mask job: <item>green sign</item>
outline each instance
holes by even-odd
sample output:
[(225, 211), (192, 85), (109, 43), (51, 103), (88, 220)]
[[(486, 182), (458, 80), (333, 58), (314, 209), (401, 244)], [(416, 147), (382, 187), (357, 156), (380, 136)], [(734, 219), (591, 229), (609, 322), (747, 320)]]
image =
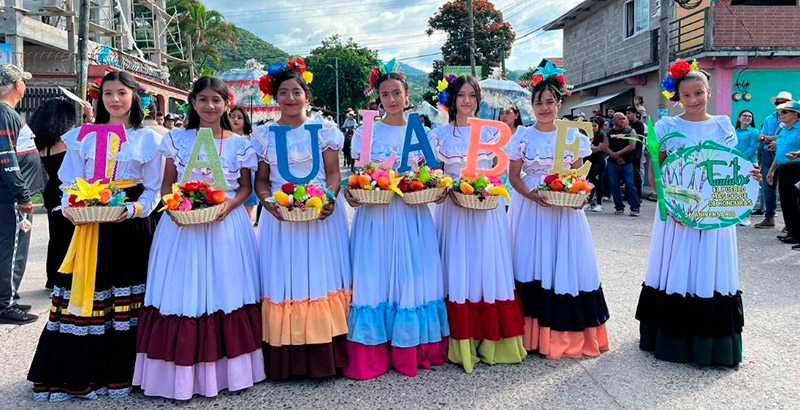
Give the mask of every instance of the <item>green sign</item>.
[(731, 148), (712, 141), (706, 141), (701, 144), (684, 147), (668, 156), (661, 165), (663, 185), (663, 196), (666, 209), (675, 220), (689, 227), (704, 230), (710, 230), (728, 227), (748, 218), (759, 194), (759, 183), (750, 176), (753, 166), (744, 154)]
[[(451, 75), (459, 76), (466, 75), (471, 75), (471, 66), (445, 66), (444, 69), (444, 76)], [(481, 79), (482, 73), (482, 66), (476, 66), (476, 77)]]

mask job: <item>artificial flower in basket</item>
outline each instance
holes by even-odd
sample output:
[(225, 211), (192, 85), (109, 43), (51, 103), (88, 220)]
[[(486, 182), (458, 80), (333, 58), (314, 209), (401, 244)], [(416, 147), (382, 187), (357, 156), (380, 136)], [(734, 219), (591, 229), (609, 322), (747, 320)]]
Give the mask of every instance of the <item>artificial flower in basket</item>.
[(64, 209), (64, 213), (76, 224), (107, 222), (119, 221), (124, 213), (126, 196), (124, 191), (118, 188), (112, 183), (102, 183), (98, 180), (91, 183), (78, 177), (72, 186), (64, 188), (64, 192), (68, 195), (68, 207)]
[(410, 205), (419, 205), (437, 201), (445, 196), (445, 192), (452, 183), (452, 179), (444, 174), (441, 170), (437, 169), (432, 170), (427, 166), (422, 166), (416, 170), (406, 172), (400, 175), (400, 179), (397, 185), (398, 189), (403, 193), (403, 200)]
[(356, 170), (353, 174), (348, 177), (346, 189), (351, 201), (354, 199), (357, 204), (390, 204), (395, 193), (403, 197), (403, 192), (397, 187), (400, 180), (399, 176), (392, 170), (379, 169), (373, 163), (369, 163), (363, 167)]
[(559, 175), (558, 173), (547, 175), (544, 179), (542, 184), (536, 186), (534, 190), (538, 192), (547, 203), (553, 206), (580, 208), (586, 203), (588, 196), (592, 189), (592, 184), (588, 182), (585, 178), (578, 175), (576, 170), (570, 170), (569, 172)]
[(192, 181), (181, 185), (173, 184), (171, 193), (164, 196), (163, 199), (165, 205), (160, 211), (166, 210), (177, 224), (182, 225), (195, 225), (209, 223), (218, 219), (220, 213), (225, 207), (226, 196), (224, 190), (212, 188), (209, 182), (201, 181), (203, 182)]
[(322, 212), (323, 208), (335, 201), (335, 195), (330, 191), (313, 184), (298, 185), (293, 183), (286, 183), (282, 185), (280, 190), (275, 192), (272, 197), (268, 198), (267, 202), (278, 205), (277, 210), (283, 220), (293, 222), (301, 222), (317, 220)]
[(478, 175), (480, 176), (463, 176), (452, 182), (452, 192), (453, 198), (456, 204), (465, 208), (477, 210), (488, 210), (495, 209), (499, 202), (499, 197), (502, 196), (510, 201), (508, 191), (505, 185), (501, 179), (495, 176), (486, 177), (488, 176)]

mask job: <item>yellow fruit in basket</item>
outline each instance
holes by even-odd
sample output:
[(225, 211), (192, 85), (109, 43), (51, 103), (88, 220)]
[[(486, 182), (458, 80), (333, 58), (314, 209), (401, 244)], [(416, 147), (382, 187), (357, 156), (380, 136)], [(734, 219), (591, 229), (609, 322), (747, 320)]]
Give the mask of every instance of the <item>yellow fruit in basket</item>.
[(468, 195), (473, 194), (475, 190), (474, 189), (471, 185), (465, 182), (462, 182), (459, 187), (462, 193)]
[(488, 189), (488, 193), (491, 195), (498, 195), (502, 196), (508, 200), (510, 202), (510, 198), (507, 190), (505, 186), (496, 186)]
[(306, 207), (315, 207), (318, 215), (319, 213), (320, 215), (323, 205), (321, 199), (318, 197), (312, 197), (305, 202)]
[(451, 184), (452, 186), (452, 180), (450, 177), (446, 177), (440, 182), (439, 187), (449, 187)]
[(281, 191), (277, 191), (273, 194), (275, 199), (280, 205), (288, 207), (290, 205), (290, 201), (289, 196), (285, 193)]

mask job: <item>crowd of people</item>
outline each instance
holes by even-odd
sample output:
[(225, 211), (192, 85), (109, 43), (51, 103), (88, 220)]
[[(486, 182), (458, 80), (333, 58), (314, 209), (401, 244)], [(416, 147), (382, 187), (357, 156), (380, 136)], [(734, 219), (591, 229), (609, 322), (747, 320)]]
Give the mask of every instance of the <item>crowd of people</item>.
[[(157, 114), (146, 115), (135, 79), (123, 71), (105, 75), (94, 111), (87, 107), (81, 120), (68, 100), (56, 99), (43, 104), (24, 128), (14, 108), (23, 97), (29, 74), (12, 65), (0, 65), (0, 159), (3, 165), (0, 186), (0, 282), (0, 322), (19, 325), (37, 320), (18, 299), (32, 212), (31, 193), (43, 189), (50, 230), (47, 260), (47, 286), (52, 289), (52, 304), (28, 375), (36, 400), (59, 401), (74, 397), (125, 396), (137, 385), (145, 395), (182, 399), (244, 389), (264, 380), (343, 375), (355, 379), (372, 379), (392, 369), (409, 376), (449, 361), (471, 373), (480, 361), (490, 365), (521, 363), (531, 351), (552, 359), (594, 357), (609, 349), (608, 313), (589, 224), (582, 207), (551, 206), (537, 189), (556, 161), (573, 170), (591, 160), (591, 210), (602, 211), (603, 196), (613, 196), (616, 214), (639, 215), (644, 167), (641, 137), (644, 133), (642, 99), (624, 111), (591, 118), (594, 140), (571, 128), (566, 137), (580, 148), (556, 159), (556, 120), (567, 90), (562, 75), (541, 75), (531, 88), (535, 125), (523, 127), (517, 107), (502, 109), (499, 119), (511, 127), (508, 181), (514, 189), (509, 209), (477, 210), (463, 208), (445, 190), (433, 207), (408, 205), (397, 197), (388, 205), (362, 204), (342, 182), (339, 152), (345, 148), (345, 134), (331, 121), (306, 116), (312, 96), (303, 65), (291, 60), (261, 80), (280, 108), (278, 120), (254, 127), (243, 110), (233, 106), (226, 85), (216, 77), (202, 77), (193, 84), (185, 122)], [(648, 267), (635, 316), (640, 322), (640, 347), (661, 359), (675, 362), (736, 366), (742, 359), (742, 308), (735, 227), (700, 232), (674, 220), (655, 218)], [(675, 80), (676, 98), (686, 110), (678, 116), (659, 119), (654, 131), (659, 138), (678, 131), (686, 138), (665, 144), (661, 159), (683, 147), (709, 140), (731, 147), (755, 136), (761, 155), (767, 220), (774, 217), (767, 190), (778, 180), (789, 244), (799, 242), (796, 184), (800, 178), (800, 133), (796, 128), (800, 103), (776, 97), (777, 115), (756, 137), (751, 115), (740, 114), (736, 130), (728, 117), (708, 114), (708, 74), (690, 70)], [(124, 126), (127, 140), (108, 143), (106, 176), (126, 192), (125, 211), (115, 223), (81, 224), (60, 211), (73, 205), (63, 190), (94, 175), (98, 148), (94, 137), (79, 138), (81, 122)], [(449, 82), (439, 101), (447, 107), (449, 122), (425, 132), (445, 175), (458, 178), (467, 161), (471, 117), (477, 116), (482, 94), (476, 78), (462, 75)], [(185, 227), (170, 214), (157, 218), (161, 196), (170, 194), (176, 181), (215, 181), (207, 153), (192, 154), (200, 129), (211, 129), (227, 196), (215, 222)], [(406, 77), (381, 65), (371, 85), (377, 93), (382, 115), (372, 130), (371, 159), (380, 163), (403, 150), (409, 94)], [(319, 220), (301, 223), (286, 221), (271, 197), (287, 185), (286, 158), (291, 175), (306, 175), (336, 198), (321, 209)], [(344, 129), (351, 133), (348, 162), (360, 159), (364, 128), (352, 120)], [(496, 160), (491, 151), (478, 154), (479, 168), (490, 168)], [(496, 143), (500, 134), (487, 127), (479, 134), (483, 143)], [(255, 231), (250, 221), (256, 204), (263, 208)], [(417, 167), (426, 161), (418, 151), (408, 158)], [(41, 188), (39, 157), (49, 179)], [(356, 209), (348, 224), (344, 202)], [(391, 168), (403, 166), (398, 154)]]

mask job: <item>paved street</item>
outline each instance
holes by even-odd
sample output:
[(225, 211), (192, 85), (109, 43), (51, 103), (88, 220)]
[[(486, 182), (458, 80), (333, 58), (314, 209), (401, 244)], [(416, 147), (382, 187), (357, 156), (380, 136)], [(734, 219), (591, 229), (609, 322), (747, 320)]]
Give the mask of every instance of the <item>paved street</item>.
[(343, 378), (315, 381), (265, 382), (241, 393), (225, 392), (215, 399), (196, 398), (187, 403), (145, 397), (139, 392), (120, 400), (73, 401), (63, 404), (39, 404), (32, 400), (31, 387), (25, 377), (48, 312), (48, 292), (43, 289), (47, 228), (44, 214), (36, 214), (30, 260), (22, 291), (23, 303), (33, 304), (32, 312), (41, 316), (37, 323), (20, 327), (0, 326), (0, 370), (4, 375), (0, 381), (0, 408), (98, 409), (181, 408), (356, 408), (360, 409), (395, 408), (564, 408), (763, 409), (798, 408), (800, 398), (800, 339), (795, 332), (800, 328), (800, 306), (797, 299), (800, 286), (800, 254), (774, 239), (780, 230), (760, 230), (738, 227), (741, 280), (746, 318), (744, 333), (744, 360), (738, 369), (681, 365), (657, 361), (638, 349), (638, 325), (634, 313), (646, 265), (654, 207), (654, 203), (646, 202), (641, 218), (613, 215), (613, 204), (607, 204), (606, 213), (589, 215), (611, 319), (607, 324), (612, 350), (595, 359), (551, 361), (532, 355), (521, 365), (478, 366), (471, 376), (455, 365), (445, 365), (411, 379), (393, 372), (371, 381), (355, 381)]

